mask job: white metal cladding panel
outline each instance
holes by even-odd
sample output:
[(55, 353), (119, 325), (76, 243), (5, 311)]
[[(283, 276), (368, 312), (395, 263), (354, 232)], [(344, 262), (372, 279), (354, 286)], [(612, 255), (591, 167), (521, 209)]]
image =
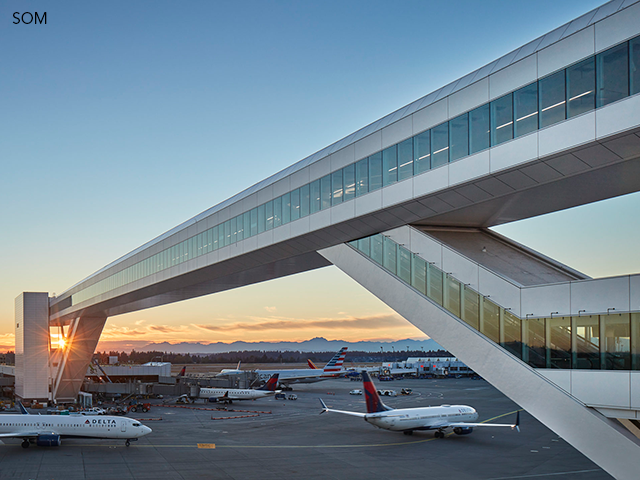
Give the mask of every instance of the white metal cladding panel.
[(630, 275), (630, 310), (635, 311), (640, 311), (640, 275)]
[(22, 320), (23, 334), (23, 346), (24, 350), (23, 361), (24, 370), (23, 398), (48, 398), (49, 357), (48, 297), (47, 293), (24, 292), (23, 297), (23, 316)]
[(629, 311), (629, 276), (571, 282), (571, 313), (576, 316), (579, 310), (585, 310), (584, 314), (599, 313), (607, 313), (608, 309), (614, 309), (618, 311)]
[(382, 189), (382, 206), (383, 208), (409, 200), (413, 197), (413, 183), (410, 178), (386, 187)]
[(640, 34), (640, 4), (637, 3), (595, 24), (595, 47), (597, 52), (604, 50), (627, 39)]
[(630, 408), (630, 372), (586, 370), (572, 370), (572, 395), (589, 406), (606, 406), (622, 408)]
[(565, 283), (522, 288), (521, 291), (521, 300), (522, 304), (520, 317), (525, 318), (527, 315), (537, 317), (549, 317), (552, 312), (558, 312), (558, 315), (568, 315), (570, 311), (570, 291), (571, 287), (569, 282)]
[(330, 209), (326, 209), (315, 213), (310, 216), (310, 229), (315, 230), (323, 228), (329, 226), (331, 222), (331, 214)]
[(438, 268), (442, 269), (442, 252), (443, 248), (441, 244), (435, 240), (413, 229), (411, 231), (411, 251), (429, 262), (433, 263)]
[(433, 192), (447, 188), (449, 181), (449, 167), (448, 165), (432, 170), (428, 171), (419, 175), (412, 177), (413, 185), (413, 192), (414, 198), (418, 198)]
[[(252, 194), (242, 200), (242, 207), (243, 213), (252, 209), (258, 206), (259, 205), (258, 203), (257, 194)], [(214, 226), (216, 224), (214, 224), (210, 226)]]
[[(290, 177), (286, 177), (273, 184), (273, 191), (274, 199), (286, 193), (291, 191), (290, 182)], [(238, 212), (239, 214), (244, 212)]]
[(497, 98), (521, 87), (536, 81), (538, 77), (537, 70), (537, 56), (533, 54), (493, 74), (489, 77), (490, 95), (491, 100)]
[(355, 200), (351, 200), (335, 206), (330, 209), (331, 215), (331, 223), (336, 224), (351, 219), (355, 217)]
[(571, 394), (571, 370), (544, 369), (536, 369), (536, 371), (544, 376), (549, 380), (567, 392)]
[(244, 245), (242, 250), (246, 253), (257, 249), (258, 248), (257, 243), (257, 236), (253, 236), (247, 238), (243, 240)]
[(601, 138), (636, 127), (640, 126), (640, 93), (633, 96), (601, 108), (596, 111), (596, 137)]
[(630, 372), (630, 398), (631, 408), (640, 409), (640, 372)]
[(310, 221), (309, 216), (307, 216), (294, 221), (291, 224), (291, 236), (293, 237), (305, 234), (310, 231)]
[(359, 216), (378, 210), (382, 208), (382, 190), (377, 190), (355, 199), (356, 207), (356, 215)]
[[(262, 189), (257, 192), (258, 201), (258, 205), (265, 203), (273, 199), (273, 192), (272, 185), (270, 185)], [(219, 219), (221, 223), (227, 220), (223, 219), (221, 215)]]
[(490, 300), (505, 308), (510, 308), (514, 314), (519, 315), (521, 302), (520, 295), (520, 288), (508, 282), (503, 278), (480, 266), (478, 277), (478, 290), (482, 295), (489, 296)]
[(382, 129), (382, 149), (386, 148), (412, 136), (413, 134), (413, 123), (411, 117), (407, 117), (390, 125)]
[(335, 171), (340, 169), (347, 165), (355, 162), (355, 146), (352, 144), (335, 153), (330, 156), (331, 167), (331, 171)]
[(449, 116), (453, 118), (465, 112), (473, 109), (489, 101), (489, 78), (485, 78), (453, 94), (449, 98)]
[(592, 111), (563, 122), (551, 127), (540, 130), (538, 134), (539, 142), (539, 155), (543, 156), (583, 144), (594, 141), (596, 137), (596, 112)]
[(322, 177), (330, 173), (331, 169), (330, 157), (326, 157), (310, 165), (310, 180), (312, 181)]
[[(228, 207), (223, 209), (218, 212), (220, 223), (222, 223), (230, 219), (231, 218), (229, 210), (229, 208)], [(179, 232), (177, 235), (172, 236), (175, 241), (172, 245), (181, 241)], [(272, 189), (271, 185), (268, 188), (269, 195), (271, 195)], [(268, 200), (263, 200), (266, 201)], [(262, 203), (264, 202), (259, 202)]]
[(590, 56), (595, 53), (595, 46), (594, 41), (595, 33), (594, 26), (590, 26), (538, 52), (538, 74), (540, 78)]
[(456, 161), (449, 164), (449, 185), (455, 185), (490, 173), (490, 153), (488, 149), (483, 151)]
[(310, 167), (306, 167), (292, 174), (291, 179), (291, 188), (293, 189), (298, 188), (310, 182)]
[(287, 240), (291, 237), (290, 230), (290, 223), (286, 224), (273, 229), (273, 242), (276, 243)]
[(413, 135), (419, 133), (448, 120), (448, 99), (445, 98), (429, 106), (418, 111), (412, 115), (413, 121)]
[(355, 155), (356, 161), (379, 151), (382, 149), (382, 135), (380, 130), (360, 140), (355, 143)]
[(535, 132), (491, 148), (490, 153), (491, 173), (515, 166), (519, 164), (533, 160), (538, 158), (538, 132)]
[(443, 247), (442, 252), (443, 264), (442, 268), (445, 272), (450, 273), (456, 279), (464, 284), (468, 284), (470, 288), (478, 291), (479, 268), (477, 264), (464, 257), (458, 253), (446, 247)]

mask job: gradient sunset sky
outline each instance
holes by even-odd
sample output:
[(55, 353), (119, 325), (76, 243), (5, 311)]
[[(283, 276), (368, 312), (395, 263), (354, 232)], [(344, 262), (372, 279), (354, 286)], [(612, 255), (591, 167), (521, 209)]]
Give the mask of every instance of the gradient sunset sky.
[[(14, 298), (24, 291), (59, 293), (128, 252), (208, 208), (381, 117), (600, 5), (601, 1), (577, 0), (522, 2), (512, 0), (296, 2), (241, 1), (225, 2), (111, 1), (107, 2), (6, 0), (0, 3), (0, 42), (3, 52), (0, 122), (0, 250), (3, 256), (0, 272), (0, 350), (14, 348)], [(333, 266), (320, 270), (184, 302), (110, 318), (102, 336), (103, 348), (164, 341), (208, 342), (302, 340), (318, 336), (344, 340), (421, 338), (425, 336)], [(635, 194), (500, 227), (495, 230), (594, 277), (640, 272), (638, 251), (640, 195)], [(47, 11), (47, 25), (13, 25), (14, 11)]]

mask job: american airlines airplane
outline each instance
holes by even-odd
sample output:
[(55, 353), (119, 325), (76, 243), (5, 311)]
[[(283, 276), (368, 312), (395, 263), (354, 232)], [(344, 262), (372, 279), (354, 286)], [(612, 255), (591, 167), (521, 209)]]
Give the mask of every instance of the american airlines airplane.
[(111, 416), (89, 417), (82, 415), (31, 415), (20, 402), (19, 405), (22, 414), (0, 414), (0, 438), (23, 438), (22, 447), (27, 449), (33, 441), (39, 446), (61, 446), (61, 438), (88, 438), (111, 439), (126, 439), (125, 445), (130, 447), (130, 442), (148, 434), (153, 430), (134, 419)]
[(254, 400), (258, 398), (262, 398), (268, 396), (273, 395), (277, 392), (278, 374), (276, 373), (270, 377), (268, 381), (263, 387), (256, 389), (237, 389), (215, 388), (200, 388), (199, 398), (209, 399), (209, 401), (228, 401), (230, 404), (232, 400)]
[(434, 437), (439, 438), (444, 438), (446, 429), (452, 429), (454, 433), (460, 435), (471, 434), (474, 427), (510, 427), (519, 431), (519, 411), (517, 415), (515, 424), (474, 423), (478, 418), (478, 414), (474, 408), (464, 405), (444, 405), (433, 407), (424, 407), (397, 409), (390, 408), (382, 402), (372, 381), (367, 372), (363, 370), (362, 375), (367, 409), (367, 413), (363, 413), (331, 409), (320, 399), (323, 409), (321, 413), (330, 412), (342, 413), (363, 418), (367, 422), (379, 428), (394, 431), (400, 431), (409, 436), (416, 430), (435, 430)]
[(277, 373), (279, 374), (279, 383), (287, 386), (291, 384), (302, 383), (313, 383), (331, 378), (334, 378), (346, 372), (342, 367), (348, 347), (344, 347), (337, 353), (336, 353), (323, 369), (312, 368), (304, 369), (268, 370), (255, 370), (259, 377), (263, 379)]

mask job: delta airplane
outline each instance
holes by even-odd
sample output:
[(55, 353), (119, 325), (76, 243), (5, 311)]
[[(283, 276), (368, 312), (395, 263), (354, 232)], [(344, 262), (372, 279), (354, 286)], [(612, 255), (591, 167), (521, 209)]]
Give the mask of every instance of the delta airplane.
[(273, 395), (277, 392), (278, 374), (276, 373), (270, 377), (268, 381), (264, 386), (257, 389), (237, 389), (215, 388), (201, 388), (200, 391), (199, 397), (207, 399), (211, 402), (223, 401), (231, 403), (232, 400), (254, 400), (258, 398), (262, 398), (268, 396)]
[(397, 409), (390, 408), (381, 401), (376, 389), (367, 372), (362, 371), (363, 383), (367, 409), (367, 413), (363, 413), (331, 409), (320, 399), (323, 409), (320, 413), (335, 412), (359, 417), (379, 428), (394, 431), (400, 431), (409, 436), (416, 430), (436, 430), (434, 436), (438, 438), (444, 438), (446, 429), (451, 429), (458, 435), (471, 434), (474, 427), (510, 427), (519, 431), (519, 411), (517, 415), (515, 424), (474, 423), (478, 418), (478, 414), (474, 408), (464, 405), (444, 405), (432, 407), (424, 407)]
[(61, 446), (61, 438), (126, 439), (125, 445), (129, 447), (131, 442), (152, 432), (150, 428), (143, 425), (137, 420), (128, 418), (111, 416), (89, 417), (82, 415), (35, 415), (29, 414), (22, 404), (18, 402), (22, 414), (0, 414), (0, 438), (23, 438), (22, 447), (27, 449), (33, 441), (39, 446)]
[(279, 374), (279, 383), (287, 386), (291, 384), (302, 383), (312, 383), (337, 377), (347, 372), (342, 367), (348, 347), (343, 347), (325, 366), (323, 369), (312, 368), (304, 369), (268, 370), (255, 370), (260, 378), (264, 379), (276, 373)]

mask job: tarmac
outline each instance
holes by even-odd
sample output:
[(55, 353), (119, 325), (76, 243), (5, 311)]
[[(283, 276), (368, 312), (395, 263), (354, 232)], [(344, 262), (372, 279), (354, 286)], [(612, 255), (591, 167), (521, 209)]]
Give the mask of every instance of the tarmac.
[[(156, 404), (147, 414), (129, 414), (153, 429), (153, 433), (126, 447), (122, 440), (64, 439), (61, 447), (20, 447), (20, 439), (5, 439), (0, 445), (0, 479), (261, 479), (421, 479), (442, 478), (495, 480), (520, 479), (596, 480), (613, 478), (525, 412), (521, 412), (521, 433), (507, 428), (476, 428), (471, 435), (450, 435), (436, 440), (432, 431), (416, 432), (410, 436), (378, 429), (359, 418), (330, 412), (321, 415), (320, 397), (331, 408), (365, 412), (364, 396), (348, 394), (351, 389), (362, 389), (362, 383), (342, 378), (311, 384), (293, 386), (298, 400), (276, 400), (272, 398), (235, 402), (224, 410), (221, 405), (200, 402), (188, 408), (167, 407)], [(479, 421), (513, 423), (519, 407), (483, 380), (461, 379), (410, 379), (376, 383), (378, 389), (414, 389), (410, 396), (384, 397), (385, 404), (397, 408), (447, 404), (472, 405), (479, 413)]]

